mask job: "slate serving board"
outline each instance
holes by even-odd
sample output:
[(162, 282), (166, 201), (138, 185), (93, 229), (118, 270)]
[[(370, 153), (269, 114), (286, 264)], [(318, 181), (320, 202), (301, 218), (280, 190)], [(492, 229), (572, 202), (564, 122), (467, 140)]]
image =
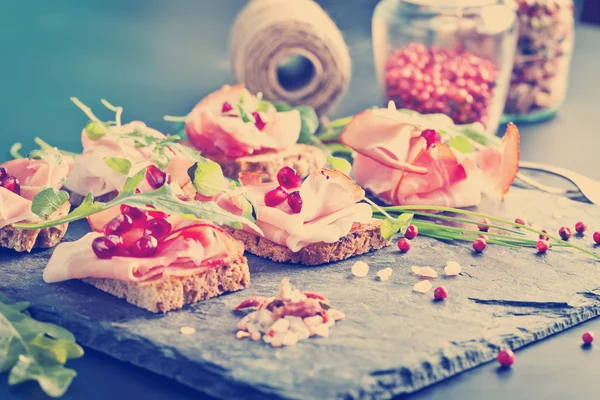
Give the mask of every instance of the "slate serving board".
[[(484, 254), (473, 256), (468, 243), (455, 246), (419, 236), (409, 253), (402, 255), (393, 247), (361, 257), (372, 267), (367, 278), (353, 278), (350, 271), (355, 259), (320, 267), (305, 268), (274, 263), (249, 256), (253, 284), (249, 289), (190, 306), (181, 311), (156, 316), (77, 281), (48, 285), (41, 280), (42, 270), (52, 251), (48, 250), (18, 256), (8, 251), (0, 251), (0, 290), (13, 297), (30, 300), (33, 317), (59, 324), (73, 331), (80, 343), (176, 380), (218, 398), (289, 399), (386, 399), (398, 394), (407, 394), (493, 359), (499, 348), (509, 346), (515, 349), (594, 317), (600, 313), (600, 263), (580, 253), (558, 249), (540, 257), (531, 249), (518, 250), (489, 246)], [(312, 338), (293, 347), (276, 349), (264, 344), (235, 338), (235, 325), (243, 313), (232, 312), (233, 307), (247, 297), (254, 295), (272, 295), (285, 275), (300, 289), (320, 292), (328, 296), (335, 307), (346, 312), (347, 318), (336, 325), (328, 338)], [(530, 191), (513, 189), (506, 202), (494, 212), (512, 217), (520, 216), (551, 229), (582, 219), (600, 228), (600, 208)], [(446, 285), (449, 297), (442, 303), (432, 301), (432, 291), (423, 295), (411, 291), (418, 279), (410, 273), (410, 265), (433, 266), (440, 275), (433, 285)], [(460, 277), (443, 278), (443, 267), (448, 260), (457, 260), (464, 268)], [(67, 240), (78, 239), (88, 228), (81, 221), (70, 226)], [(389, 281), (381, 282), (375, 278), (376, 270), (391, 266), (393, 273)], [(571, 240), (592, 250), (593, 244), (589, 235)], [(197, 332), (188, 336), (178, 333), (181, 326), (193, 326)]]

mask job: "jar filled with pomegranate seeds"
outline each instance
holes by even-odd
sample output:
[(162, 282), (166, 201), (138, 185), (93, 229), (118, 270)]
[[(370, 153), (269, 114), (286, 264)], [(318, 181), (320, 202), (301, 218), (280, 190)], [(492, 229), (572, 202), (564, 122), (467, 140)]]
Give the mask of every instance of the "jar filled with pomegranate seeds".
[(457, 124), (482, 123), (488, 132), (495, 133), (504, 107), (512, 69), (518, 31), (515, 9), (504, 4), (504, 0), (382, 0), (374, 11), (372, 27), (375, 66), (379, 82), (388, 100), (394, 100), (397, 107), (409, 109), (422, 113), (442, 113), (447, 115)]
[(505, 108), (505, 120), (520, 121), (537, 121), (552, 116), (564, 101), (574, 40), (574, 13), (573, 0), (514, 0), (513, 4), (517, 11), (519, 23), (519, 37), (509, 92)]

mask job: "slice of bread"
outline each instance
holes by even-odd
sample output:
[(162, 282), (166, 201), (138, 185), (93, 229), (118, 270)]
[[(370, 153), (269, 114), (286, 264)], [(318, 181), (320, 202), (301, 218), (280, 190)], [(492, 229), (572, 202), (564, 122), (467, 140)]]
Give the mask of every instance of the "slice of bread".
[(204, 300), (229, 292), (237, 291), (248, 287), (250, 280), (250, 275), (246, 257), (241, 257), (227, 264), (193, 276), (173, 277), (145, 282), (129, 282), (111, 279), (99, 278), (87, 278), (82, 280), (101, 290), (123, 299), (130, 303), (154, 313), (162, 313), (173, 310), (181, 309), (185, 304), (189, 304)]
[(257, 256), (279, 262), (297, 263), (307, 265), (316, 265), (338, 261), (357, 255), (380, 249), (391, 244), (380, 235), (380, 223), (377, 219), (367, 224), (362, 224), (334, 243), (315, 243), (303, 248), (299, 252), (294, 252), (285, 246), (280, 245), (255, 234), (239, 230), (231, 230), (230, 232), (233, 237), (243, 242), (246, 251)]
[[(64, 236), (68, 227), (68, 223), (48, 228), (33, 230), (16, 229), (12, 224), (0, 228), (0, 247), (12, 249), (18, 252), (30, 251), (34, 248), (48, 248), (56, 246), (60, 242)], [(60, 207), (55, 213), (50, 216), (50, 219), (55, 219), (68, 214), (71, 205), (67, 202)]]
[(305, 177), (314, 169), (320, 169), (326, 165), (326, 156), (320, 148), (314, 146), (303, 144), (295, 144), (286, 149), (276, 152), (270, 152), (233, 159), (222, 157), (208, 157), (221, 165), (224, 175), (230, 178), (237, 179), (240, 172), (263, 172), (267, 174), (262, 181), (267, 182), (274, 180), (278, 172), (282, 167), (287, 166), (294, 168), (300, 176)]

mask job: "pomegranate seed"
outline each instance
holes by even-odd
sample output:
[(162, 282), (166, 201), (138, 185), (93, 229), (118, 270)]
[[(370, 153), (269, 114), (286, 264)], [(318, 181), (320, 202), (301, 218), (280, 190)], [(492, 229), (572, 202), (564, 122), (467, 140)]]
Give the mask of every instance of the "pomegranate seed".
[(594, 232), (593, 236), (593, 240), (594, 240), (596, 244), (600, 245), (600, 231), (595, 231), (597, 232)]
[(510, 349), (506, 349), (501, 351), (498, 355), (497, 360), (501, 365), (506, 367), (510, 366), (515, 363), (516, 359), (516, 357), (514, 353)]
[(411, 246), (410, 241), (405, 238), (401, 238), (398, 242), (397, 245), (399, 249), (402, 253), (404, 253), (408, 252), (411, 248)]
[(145, 231), (145, 227), (136, 227), (125, 233), (120, 236), (124, 247), (127, 248), (131, 247), (137, 240), (143, 236)]
[(108, 259), (112, 257), (117, 254), (119, 249), (118, 245), (114, 243), (111, 239), (105, 236), (101, 236), (96, 238), (92, 242), (92, 249), (97, 257), (101, 259)]
[(252, 116), (254, 117), (255, 121), (255, 125), (258, 130), (262, 131), (266, 125), (266, 122), (263, 121), (262, 118), (258, 112), (252, 112)]
[(159, 241), (167, 237), (171, 231), (172, 227), (170, 223), (165, 219), (161, 218), (157, 218), (151, 220), (147, 222), (145, 232), (144, 230), (144, 235), (152, 236)]
[[(483, 232), (488, 232), (489, 230), (489, 226), (485, 225), (478, 225), (478, 229)], [(483, 218), (481, 222), (484, 224), (489, 224), (490, 222), (487, 218)]]
[(418, 234), (418, 229), (415, 225), (411, 224), (407, 227), (406, 233), (405, 231), (404, 236), (404, 237), (410, 240), (414, 239)]
[(152, 209), (147, 211), (148, 215), (154, 218), (167, 218), (168, 216), (169, 215), (161, 211), (155, 210), (153, 206), (149, 205), (146, 206)]
[(266, 193), (264, 197), (264, 201), (266, 206), (273, 207), (277, 206), (284, 202), (288, 198), (288, 194), (280, 185), (278, 187)]
[(111, 220), (104, 225), (103, 229), (104, 235), (115, 235), (120, 236), (125, 233), (131, 230), (133, 226), (132, 219), (128, 216), (123, 214), (119, 214)]
[(147, 169), (145, 175), (146, 180), (153, 189), (157, 189), (161, 187), (166, 183), (167, 179), (167, 174), (154, 165), (147, 166)]
[[(548, 241), (550, 238), (548, 236), (541, 234), (540, 233), (539, 238), (540, 240), (544, 240)], [(549, 232), (546, 229), (542, 229), (541, 232), (544, 232), (542, 233), (546, 234)]]
[(277, 174), (277, 179), (280, 186), (286, 189), (292, 189), (300, 187), (302, 182), (302, 178), (300, 176), (293, 168), (287, 166), (280, 169)]
[(421, 136), (422, 137), (426, 140), (428, 148), (429, 147), (433, 146), (437, 143), (440, 142), (441, 138), (440, 134), (435, 130), (431, 129), (426, 129), (422, 131)]
[(537, 251), (542, 254), (547, 252), (549, 248), (549, 245), (547, 241), (542, 239), (542, 240), (537, 241), (536, 246)]
[(438, 286), (434, 291), (434, 296), (435, 300), (444, 300), (447, 296), (448, 294), (446, 288), (443, 286)]
[(300, 213), (302, 209), (303, 202), (301, 197), (299, 191), (295, 191), (297, 192), (293, 192), (288, 195), (287, 202), (293, 213), (296, 214)]
[(564, 226), (560, 228), (558, 232), (560, 237), (564, 240), (568, 240), (572, 235), (570, 228)]
[(145, 226), (147, 219), (147, 213), (143, 210), (136, 207), (130, 206), (125, 204), (121, 204), (120, 209), (121, 213), (130, 217), (132, 221), (134, 227)]
[(593, 332), (587, 331), (589, 332), (585, 332), (582, 336), (582, 339), (585, 344), (591, 344), (594, 340), (594, 336)]
[(588, 226), (584, 222), (580, 221), (578, 222), (577, 222), (575, 226), (575, 230), (578, 234), (582, 234), (587, 230)]
[(233, 107), (229, 102), (224, 102), (222, 106), (222, 113), (225, 113), (230, 111), (234, 108)]
[(135, 257), (151, 257), (156, 253), (158, 242), (156, 238), (152, 236), (148, 235), (144, 235), (135, 242), (129, 249), (131, 255)]
[(489, 239), (489, 237), (488, 236), (484, 234), (481, 234), (477, 237), (484, 240), (487, 242)]
[(12, 176), (8, 176), (4, 178), (0, 184), (0, 186), (18, 195), (20, 195), (20, 183), (18, 179), (16, 177)]
[(7, 176), (8, 178), (8, 174), (5, 168), (4, 167), (0, 167), (0, 182), (2, 182)]
[(524, 219), (520, 218), (516, 218), (514, 222), (519, 225), (526, 225), (526, 221)]
[(476, 252), (480, 253), (484, 251), (485, 250), (487, 246), (487, 242), (483, 239), (481, 238), (477, 238), (473, 243), (473, 248)]

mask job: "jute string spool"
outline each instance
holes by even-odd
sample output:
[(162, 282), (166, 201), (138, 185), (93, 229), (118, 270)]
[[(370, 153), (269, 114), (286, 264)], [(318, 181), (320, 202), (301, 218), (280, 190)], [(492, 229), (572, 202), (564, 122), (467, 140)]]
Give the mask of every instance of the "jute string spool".
[[(232, 72), (236, 80), (244, 83), (251, 92), (262, 92), (265, 99), (273, 101), (283, 101), (293, 105), (311, 105), (321, 117), (336, 105), (347, 90), (351, 75), (351, 63), (348, 48), (339, 29), (322, 8), (312, 0), (251, 0), (238, 15), (230, 32), (230, 56)], [(295, 71), (288, 73), (282, 67), (290, 59), (296, 60)]]

